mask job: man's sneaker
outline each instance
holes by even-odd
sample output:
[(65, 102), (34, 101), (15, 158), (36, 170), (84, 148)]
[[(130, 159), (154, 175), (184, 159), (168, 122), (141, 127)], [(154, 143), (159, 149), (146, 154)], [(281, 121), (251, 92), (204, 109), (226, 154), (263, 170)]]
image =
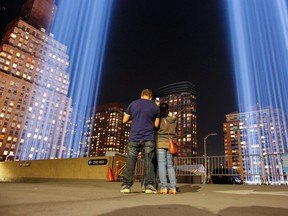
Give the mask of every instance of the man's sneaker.
[(153, 185), (147, 185), (145, 189), (145, 193), (148, 194), (157, 194), (157, 190), (155, 189)]
[(131, 191), (130, 186), (126, 185), (122, 185), (121, 190), (122, 193), (130, 193)]

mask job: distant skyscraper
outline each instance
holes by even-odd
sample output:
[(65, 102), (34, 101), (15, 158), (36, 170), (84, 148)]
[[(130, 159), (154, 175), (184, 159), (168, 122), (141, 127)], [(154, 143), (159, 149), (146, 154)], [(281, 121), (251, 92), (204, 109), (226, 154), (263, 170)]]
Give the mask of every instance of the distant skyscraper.
[(115, 103), (108, 104), (102, 105), (96, 107), (96, 111), (94, 115), (89, 117), (86, 123), (87, 129), (84, 138), (85, 139), (83, 142), (86, 149), (86, 152), (85, 156), (104, 156), (107, 151), (112, 151), (124, 154), (126, 154), (126, 145), (128, 141), (129, 133), (130, 129), (129, 125), (121, 123), (122, 121), (126, 107), (123, 104)]
[(161, 102), (165, 102), (169, 104), (171, 112), (177, 113), (178, 121), (178, 140), (181, 144), (180, 155), (183, 157), (189, 157), (197, 155), (197, 126), (196, 103), (196, 86), (189, 82), (185, 81), (183, 82), (179, 82), (170, 84), (162, 87), (158, 89), (154, 92), (154, 97), (161, 97)]
[(21, 16), (24, 21), (30, 25), (33, 26), (38, 29), (43, 29), (48, 33), (49, 33), (52, 27), (55, 17), (56, 13), (56, 9), (55, 0), (28, 0), (23, 6), (21, 12)]
[[(31, 15), (26, 17), (33, 26), (20, 19), (11, 22), (6, 28), (0, 49), (0, 140), (0, 156), (5, 157), (9, 155), (14, 157), (15, 160), (50, 159), (65, 157), (67, 134), (72, 110), (71, 105), (71, 99), (67, 96), (69, 84), (68, 68), (69, 62), (65, 46), (54, 39), (52, 34), (48, 35), (45, 31), (44, 27), (49, 27), (51, 23), (49, 16), (51, 13), (51, 8), (55, 8), (54, 1), (50, 0), (37, 0), (33, 1), (28, 1), (23, 8), (30, 9), (25, 11)], [(36, 20), (39, 14), (39, 21)]]
[(223, 125), (224, 131), (225, 153), (226, 156), (238, 156), (236, 157), (226, 157), (229, 158), (226, 162), (229, 168), (232, 168), (237, 170), (246, 177), (246, 182), (250, 182), (261, 181), (260, 176), (249, 176), (248, 174), (253, 173), (254, 170), (262, 170), (261, 160), (263, 160), (266, 174), (273, 176), (274, 179), (269, 179), (278, 183), (283, 176), (283, 168), (281, 164), (281, 154), (287, 152), (287, 139), (288, 141), (287, 133), (288, 129), (285, 114), (280, 109), (264, 108), (256, 108), (252, 111), (240, 113), (233, 113), (226, 115), (226, 121)]

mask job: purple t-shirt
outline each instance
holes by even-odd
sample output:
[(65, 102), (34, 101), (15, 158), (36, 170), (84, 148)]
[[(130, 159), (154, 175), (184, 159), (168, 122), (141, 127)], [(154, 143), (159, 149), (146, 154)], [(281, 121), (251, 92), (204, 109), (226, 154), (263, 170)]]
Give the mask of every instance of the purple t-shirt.
[(131, 119), (132, 119), (129, 141), (155, 141), (155, 136), (154, 123), (155, 119), (160, 117), (160, 112), (158, 107), (155, 103), (155, 102), (150, 100), (144, 99), (138, 99), (134, 101), (127, 107), (126, 114), (129, 114)]

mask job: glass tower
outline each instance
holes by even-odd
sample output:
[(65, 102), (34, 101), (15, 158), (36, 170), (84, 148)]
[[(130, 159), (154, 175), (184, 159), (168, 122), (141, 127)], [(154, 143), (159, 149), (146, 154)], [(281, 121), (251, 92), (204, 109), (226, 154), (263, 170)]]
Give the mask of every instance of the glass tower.
[(161, 102), (165, 102), (169, 104), (170, 110), (172, 112), (177, 116), (178, 120), (178, 140), (181, 145), (180, 152), (180, 157), (188, 157), (197, 156), (197, 126), (196, 103), (196, 87), (191, 83), (187, 81), (173, 83), (159, 88), (152, 94), (156, 97), (160, 97)]
[(225, 154), (229, 160), (226, 162), (229, 167), (237, 170), (246, 177), (246, 182), (261, 182), (260, 176), (249, 175), (255, 173), (265, 174), (262, 171), (264, 167), (266, 176), (273, 176), (270, 181), (276, 183), (283, 181), (279, 178), (283, 178), (283, 169), (281, 161), (281, 155), (287, 152), (287, 123), (285, 115), (283, 111), (279, 109), (268, 108), (267, 108), (256, 108), (251, 111), (239, 113), (233, 113), (226, 115), (226, 121), (223, 125), (224, 134)]

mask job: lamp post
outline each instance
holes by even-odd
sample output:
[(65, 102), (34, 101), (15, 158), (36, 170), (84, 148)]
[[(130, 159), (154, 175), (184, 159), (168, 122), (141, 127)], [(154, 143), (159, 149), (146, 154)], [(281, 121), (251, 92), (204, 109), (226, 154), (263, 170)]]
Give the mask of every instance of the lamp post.
[(204, 155), (205, 171), (205, 179), (204, 183), (209, 181), (210, 179), (210, 174), (208, 173), (209, 174), (207, 179), (207, 171), (209, 171), (209, 169), (207, 169), (207, 164), (208, 166), (207, 159), (206, 144), (206, 140), (207, 140), (209, 136), (215, 136), (218, 134), (216, 133), (211, 133), (207, 135), (204, 139)]

